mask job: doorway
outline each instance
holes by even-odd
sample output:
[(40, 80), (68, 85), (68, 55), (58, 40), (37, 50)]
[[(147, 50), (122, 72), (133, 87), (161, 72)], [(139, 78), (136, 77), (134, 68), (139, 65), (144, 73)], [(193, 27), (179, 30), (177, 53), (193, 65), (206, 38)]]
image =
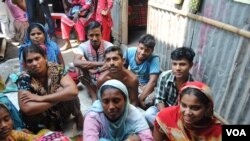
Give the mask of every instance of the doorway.
[(137, 44), (140, 37), (141, 36), (146, 33), (147, 23), (147, 16), (148, 0), (129, 0), (128, 7), (128, 46), (134, 46)]

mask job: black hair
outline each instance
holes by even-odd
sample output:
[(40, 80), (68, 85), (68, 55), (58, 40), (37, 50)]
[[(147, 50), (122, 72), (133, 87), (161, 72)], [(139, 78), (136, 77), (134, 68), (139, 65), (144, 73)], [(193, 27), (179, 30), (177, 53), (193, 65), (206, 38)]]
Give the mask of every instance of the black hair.
[(182, 47), (175, 49), (171, 54), (171, 58), (172, 60), (176, 60), (187, 59), (191, 64), (193, 61), (193, 59), (195, 55), (195, 53), (192, 48)]
[(185, 95), (188, 94), (192, 95), (191, 94), (197, 97), (201, 103), (202, 103), (206, 106), (208, 106), (210, 102), (209, 98), (201, 91), (195, 88), (188, 88), (184, 89), (180, 95), (180, 99), (181, 98)]
[(116, 89), (123, 95), (125, 102), (127, 98), (126, 97), (125, 93), (116, 87), (108, 85), (104, 85), (106, 86), (101, 87), (101, 92), (100, 90), (101, 96), (102, 98), (102, 93), (106, 90), (111, 88), (112, 89)]
[(23, 49), (23, 58), (24, 62), (26, 62), (26, 58), (28, 53), (37, 53), (41, 54), (44, 58), (46, 58), (46, 54), (45, 50), (38, 45), (34, 44), (31, 44), (31, 45)]
[(155, 44), (155, 39), (153, 35), (149, 34), (145, 34), (141, 36), (139, 40), (139, 44), (140, 43), (149, 48), (150, 48), (154, 49), (156, 42)]
[(102, 31), (102, 25), (97, 21), (91, 21), (85, 28), (85, 32), (88, 33), (88, 31), (92, 30), (96, 28), (101, 28), (101, 33)]
[(110, 47), (105, 50), (104, 56), (105, 58), (107, 53), (108, 55), (108, 53), (117, 51), (119, 56), (122, 58), (123, 58), (123, 53), (121, 49), (122, 48), (120, 48), (117, 46), (112, 46)]
[(44, 32), (46, 32), (44, 28), (41, 24), (37, 23), (34, 23), (30, 24), (27, 30), (27, 33), (25, 33), (29, 36), (27, 37), (30, 38), (29, 35), (30, 37), (30, 33), (32, 29), (37, 28), (44, 33), (44, 36), (46, 36), (46, 33)]
[(0, 103), (0, 110), (1, 108), (4, 109), (11, 115), (10, 111), (7, 106), (7, 105), (1, 102)]

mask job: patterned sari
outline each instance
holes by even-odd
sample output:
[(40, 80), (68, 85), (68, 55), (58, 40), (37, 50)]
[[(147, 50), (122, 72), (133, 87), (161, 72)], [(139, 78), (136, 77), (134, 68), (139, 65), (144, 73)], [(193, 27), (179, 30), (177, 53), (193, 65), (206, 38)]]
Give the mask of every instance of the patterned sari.
[[(2, 140), (7, 141), (49, 141), (53, 140), (62, 141), (69, 141), (71, 140), (67, 137), (61, 132), (56, 132), (45, 129), (40, 130), (37, 134), (28, 133), (21, 130), (13, 130), (13, 128), (11, 126), (13, 125), (13, 121), (12, 117), (7, 119), (4, 117), (5, 118), (0, 120), (4, 120), (4, 126), (1, 126), (0, 133), (1, 136), (0, 139), (2, 141)], [(1, 102), (0, 103), (0, 109), (8, 112), (10, 117), (11, 112), (11, 108), (9, 107), (5, 104)], [(2, 112), (3, 114), (3, 111)]]
[(40, 131), (35, 135), (34, 134), (30, 134), (20, 131), (13, 130), (8, 138), (8, 141), (49, 141), (53, 140), (62, 141), (69, 141), (71, 140), (67, 137), (61, 132), (54, 132), (47, 129), (44, 129)]
[[(79, 98), (73, 99), (75, 100), (61, 102), (52, 107), (46, 111), (42, 113), (32, 116), (25, 116), (27, 115), (23, 114), (22, 113), (24, 121), (26, 124), (28, 129), (32, 131), (36, 132), (43, 128), (47, 128), (51, 130), (62, 131), (62, 127), (69, 118), (71, 114), (77, 117), (80, 113), (81, 115)], [(27, 90), (34, 94), (41, 95), (45, 95), (49, 94), (54, 93), (61, 87), (60, 85), (60, 81), (61, 79), (65, 74), (63, 67), (57, 64), (53, 63), (48, 63), (47, 66), (48, 70), (47, 71), (47, 85), (45, 88), (38, 80), (31, 76), (27, 73), (23, 73), (23, 74), (19, 76), (19, 78), (17, 82), (18, 88), (20, 90)]]
[(193, 82), (187, 82), (182, 88), (181, 87), (179, 101), (181, 98), (181, 93), (187, 88), (193, 88), (197, 89), (203, 93), (199, 93), (202, 94), (207, 97), (208, 101), (209, 101), (206, 113), (203, 118), (199, 123), (199, 125), (197, 124), (186, 124), (183, 119), (180, 108), (180, 105), (176, 106), (168, 107), (164, 109), (159, 112), (156, 118), (155, 127), (159, 129), (167, 136), (170, 141), (220, 141), (222, 140), (221, 135), (222, 135), (222, 131), (220, 121), (215, 118), (213, 114), (213, 103), (211, 95), (211, 91), (209, 87), (203, 83), (195, 81)]
[(173, 106), (164, 109), (160, 111), (156, 118), (155, 127), (160, 128), (168, 138), (171, 141), (217, 141), (221, 141), (222, 130), (219, 121), (218, 121), (214, 118), (210, 121), (199, 127), (186, 127), (183, 122), (181, 117), (180, 110), (180, 106)]

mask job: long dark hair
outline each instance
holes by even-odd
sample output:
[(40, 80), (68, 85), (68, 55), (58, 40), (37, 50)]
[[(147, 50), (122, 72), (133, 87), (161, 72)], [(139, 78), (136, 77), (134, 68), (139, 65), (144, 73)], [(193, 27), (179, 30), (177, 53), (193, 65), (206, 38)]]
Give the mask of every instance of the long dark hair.
[(38, 45), (34, 44), (31, 44), (30, 46), (23, 49), (23, 59), (26, 64), (26, 58), (28, 53), (37, 53), (41, 54), (44, 58), (46, 58), (46, 54), (45, 50)]

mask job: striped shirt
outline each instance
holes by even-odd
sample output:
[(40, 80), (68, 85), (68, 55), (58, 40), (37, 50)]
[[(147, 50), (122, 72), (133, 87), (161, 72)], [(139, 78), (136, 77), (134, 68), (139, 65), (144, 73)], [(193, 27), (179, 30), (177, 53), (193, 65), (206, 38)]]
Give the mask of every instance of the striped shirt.
[[(162, 72), (160, 76), (159, 77), (157, 84), (156, 90), (156, 94), (155, 105), (156, 105), (161, 102), (163, 102), (165, 105), (172, 106), (177, 104), (178, 92), (178, 90), (176, 86), (175, 80), (175, 76), (172, 71), (173, 70), (170, 70)], [(188, 81), (193, 81), (192, 75), (190, 74), (189, 73)]]

